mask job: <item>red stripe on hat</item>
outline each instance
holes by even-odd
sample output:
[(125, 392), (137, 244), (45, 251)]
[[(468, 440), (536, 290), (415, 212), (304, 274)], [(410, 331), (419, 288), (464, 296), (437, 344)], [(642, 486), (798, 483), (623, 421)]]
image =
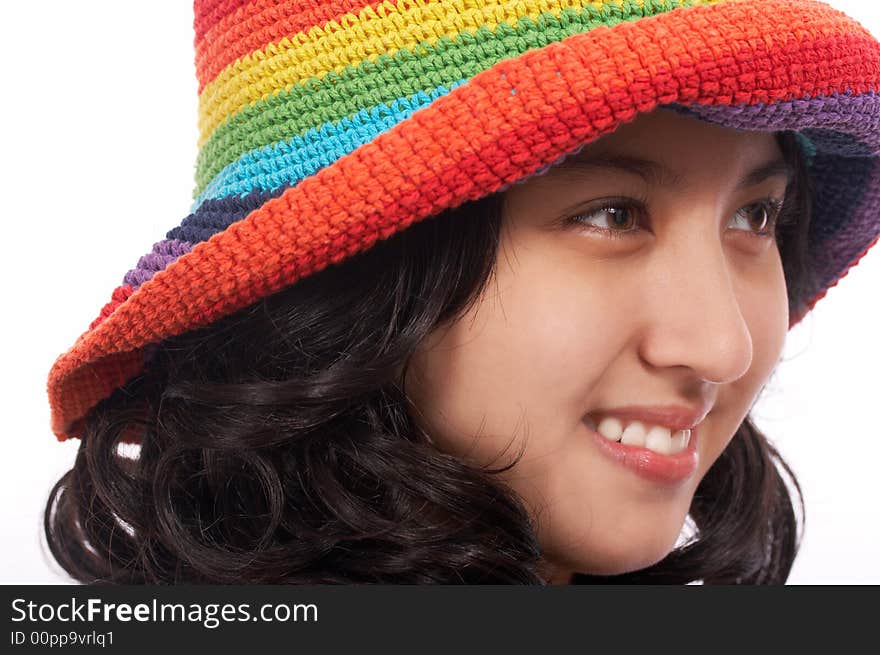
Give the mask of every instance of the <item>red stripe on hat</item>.
[[(224, 69), (241, 57), (315, 26), (322, 26), (332, 20), (338, 21), (347, 13), (357, 14), (367, 6), (377, 7), (385, 0), (333, 0), (321, 3), (298, 0), (259, 0), (242, 5), (242, 0), (195, 0), (196, 22), (195, 59), (199, 93)], [(207, 14), (200, 18), (203, 11)]]

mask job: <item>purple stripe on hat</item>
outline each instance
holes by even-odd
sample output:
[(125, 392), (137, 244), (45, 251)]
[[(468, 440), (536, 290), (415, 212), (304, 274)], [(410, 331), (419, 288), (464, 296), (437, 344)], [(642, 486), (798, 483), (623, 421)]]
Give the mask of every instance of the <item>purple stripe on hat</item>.
[[(810, 97), (808, 93), (804, 98), (780, 102), (730, 106), (690, 104), (686, 105), (676, 104), (664, 106), (686, 114), (693, 115), (707, 121), (738, 129), (771, 131), (784, 130), (799, 130), (809, 137), (825, 135), (851, 135), (854, 139), (842, 139), (839, 143), (829, 136), (827, 141), (819, 147), (827, 152), (850, 155), (880, 154), (880, 97), (875, 91), (859, 94), (847, 93)], [(821, 130), (811, 130), (817, 126), (823, 126)]]
[(160, 241), (154, 244), (152, 252), (141, 257), (136, 267), (127, 272), (122, 283), (131, 285), (133, 290), (137, 289), (157, 272), (162, 270), (181, 255), (191, 251), (192, 245), (188, 242), (173, 239)]
[(263, 191), (220, 199), (206, 201), (193, 213), (184, 218), (180, 226), (174, 228), (166, 234), (166, 239), (155, 243), (151, 252), (141, 257), (136, 267), (126, 273), (122, 284), (130, 284), (134, 291), (150, 279), (159, 271), (163, 270), (180, 256), (190, 251), (196, 244), (208, 240), (212, 235), (224, 230), (233, 223), (244, 218), (271, 198), (279, 196), (288, 187), (284, 186), (270, 191)]

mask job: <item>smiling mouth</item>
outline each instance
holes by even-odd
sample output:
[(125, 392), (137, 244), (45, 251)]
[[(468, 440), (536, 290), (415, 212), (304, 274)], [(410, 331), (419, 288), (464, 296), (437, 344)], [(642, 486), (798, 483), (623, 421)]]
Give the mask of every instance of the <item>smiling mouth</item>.
[[(588, 416), (582, 421), (601, 452), (612, 461), (622, 465), (642, 478), (656, 484), (676, 486), (691, 478), (696, 473), (700, 459), (697, 449), (697, 426), (691, 428), (684, 447), (675, 453), (670, 445), (669, 452), (659, 452), (667, 447), (665, 442), (658, 446), (658, 438), (667, 438), (663, 434), (659, 437), (655, 436), (648, 442), (649, 429), (645, 435), (645, 444), (638, 445), (638, 428), (634, 428), (632, 439), (637, 443), (623, 443), (623, 429), (620, 434), (620, 440), (609, 439), (595, 428), (595, 420)], [(596, 427), (601, 427), (601, 419)], [(671, 430), (669, 440), (673, 440)], [(632, 421), (627, 428), (637, 421)]]
[(666, 426), (648, 423), (643, 421), (621, 419), (614, 416), (600, 417), (598, 421), (592, 416), (588, 415), (584, 421), (590, 429), (609, 441), (640, 448), (644, 448), (663, 455), (672, 455), (680, 453), (686, 450), (690, 442), (692, 434), (691, 429), (685, 429), (675, 430)]

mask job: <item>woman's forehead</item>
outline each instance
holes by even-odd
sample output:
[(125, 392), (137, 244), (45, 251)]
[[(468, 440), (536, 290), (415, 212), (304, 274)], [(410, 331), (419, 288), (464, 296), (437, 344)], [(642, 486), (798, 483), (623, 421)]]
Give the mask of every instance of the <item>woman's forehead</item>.
[(597, 152), (627, 150), (656, 151), (658, 159), (665, 153), (684, 153), (690, 151), (711, 151), (718, 153), (767, 155), (780, 152), (774, 132), (741, 130), (715, 124), (668, 109), (659, 108), (650, 112), (638, 114), (633, 120), (622, 124), (614, 131), (584, 146), (575, 157), (588, 157)]
[(640, 115), (632, 121), (622, 125), (614, 132), (584, 146), (538, 176), (547, 180), (594, 175), (599, 172), (612, 173), (620, 172), (635, 173), (650, 185), (675, 187), (683, 183), (686, 178), (712, 171), (720, 171), (738, 178), (738, 186), (777, 174), (786, 174), (789, 180), (794, 172), (784, 158), (774, 133), (738, 130), (713, 124), (668, 110), (661, 109)]

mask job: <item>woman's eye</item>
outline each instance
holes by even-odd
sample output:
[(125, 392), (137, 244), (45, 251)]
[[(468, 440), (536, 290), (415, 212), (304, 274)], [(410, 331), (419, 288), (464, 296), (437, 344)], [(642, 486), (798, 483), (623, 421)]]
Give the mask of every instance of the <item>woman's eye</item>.
[(756, 236), (766, 237), (771, 236), (775, 236), (775, 227), (783, 202), (775, 198), (766, 198), (757, 202), (747, 205), (736, 212), (733, 219), (742, 218), (746, 221), (746, 230), (751, 232)]
[(566, 220), (567, 223), (578, 225), (597, 230), (615, 238), (626, 236), (641, 229), (638, 225), (639, 214), (642, 210), (641, 206), (632, 202), (620, 201), (607, 202), (601, 206), (573, 216)]
[[(644, 204), (640, 201), (614, 200), (566, 219), (566, 223), (580, 226), (603, 233), (610, 237), (617, 238), (633, 235), (641, 231), (640, 220), (645, 214)], [(740, 231), (748, 231), (755, 236), (764, 237), (775, 236), (775, 227), (783, 202), (776, 198), (768, 197), (742, 207), (733, 215), (732, 222), (743, 221), (747, 224), (744, 229), (736, 228)]]

